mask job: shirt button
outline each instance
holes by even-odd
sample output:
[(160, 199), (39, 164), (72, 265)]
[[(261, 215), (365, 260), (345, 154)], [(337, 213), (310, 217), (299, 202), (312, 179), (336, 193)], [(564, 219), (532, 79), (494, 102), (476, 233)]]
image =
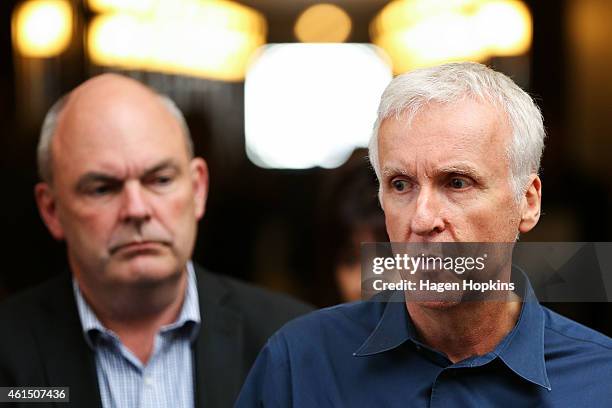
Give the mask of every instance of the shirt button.
[(152, 378), (147, 376), (144, 380), (145, 384), (146, 385), (150, 387), (154, 385), (154, 382)]

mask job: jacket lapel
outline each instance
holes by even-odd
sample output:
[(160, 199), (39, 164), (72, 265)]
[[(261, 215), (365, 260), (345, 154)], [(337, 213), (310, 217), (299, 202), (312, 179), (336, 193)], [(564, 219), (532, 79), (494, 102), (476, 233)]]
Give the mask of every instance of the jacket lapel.
[(70, 403), (74, 406), (101, 407), (101, 403), (93, 353), (85, 341), (72, 289), (71, 276), (68, 274), (58, 279), (57, 290), (41, 302), (42, 311), (45, 315), (41, 322), (34, 327), (35, 336), (39, 346), (49, 386), (70, 386), (69, 397)]
[[(199, 334), (194, 342), (195, 398), (197, 407), (218, 407), (233, 406), (240, 389), (246, 369), (243, 356), (244, 344), (244, 329), (242, 316), (224, 304), (224, 299), (230, 295), (228, 288), (215, 276), (205, 272), (196, 266), (199, 303), (202, 321)], [(54, 294), (40, 302), (44, 317), (33, 329), (38, 343), (49, 386), (70, 386), (70, 401), (74, 406), (101, 407), (94, 355), (85, 341), (73, 293), (70, 273), (58, 280)]]
[(198, 268), (197, 278), (201, 317), (201, 325), (199, 334), (194, 344), (195, 394), (196, 407), (228, 407), (233, 406), (240, 389), (245, 371), (243, 353), (243, 321), (241, 315), (223, 304), (224, 299), (230, 294), (227, 287), (216, 277)]

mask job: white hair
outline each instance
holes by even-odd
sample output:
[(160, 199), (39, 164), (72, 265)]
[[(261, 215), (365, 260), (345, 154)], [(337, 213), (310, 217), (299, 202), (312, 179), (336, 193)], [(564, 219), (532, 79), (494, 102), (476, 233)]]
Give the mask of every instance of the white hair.
[(421, 108), (431, 102), (445, 104), (458, 102), (467, 97), (477, 98), (501, 109), (505, 113), (512, 128), (512, 137), (506, 149), (510, 164), (511, 184), (517, 202), (524, 193), (531, 174), (538, 173), (544, 146), (545, 132), (541, 112), (530, 96), (504, 74), (495, 71), (481, 64), (472, 62), (461, 62), (420, 69), (398, 76), (391, 81), (382, 95), (369, 146), (369, 157), (380, 183), (382, 179), (378, 153), (378, 135), (381, 124), (385, 119), (406, 113), (409, 123)]
[[(53, 104), (45, 116), (41, 130), (37, 151), (37, 157), (38, 171), (40, 179), (47, 183), (51, 183), (53, 178), (52, 169), (52, 153), (51, 148), (52, 140), (58, 125), (59, 117), (70, 97), (70, 93), (63, 96)], [(194, 155), (194, 150), (191, 135), (185, 119), (181, 111), (171, 99), (165, 95), (155, 93), (155, 95), (160, 98), (162, 104), (177, 121), (181, 128), (183, 136), (184, 136), (188, 154), (191, 159)]]

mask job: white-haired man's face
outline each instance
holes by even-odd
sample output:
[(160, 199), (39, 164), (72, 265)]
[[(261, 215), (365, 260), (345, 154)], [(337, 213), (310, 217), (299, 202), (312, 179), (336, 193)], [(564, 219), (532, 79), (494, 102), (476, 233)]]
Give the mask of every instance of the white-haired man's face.
[(509, 160), (506, 151), (512, 132), (504, 114), (489, 104), (467, 98), (458, 103), (441, 105), (434, 103), (424, 106), (409, 124), (406, 115), (386, 119), (380, 127), (378, 143), (381, 172), (381, 201), (385, 213), (387, 230), (390, 240), (394, 242), (513, 242), (519, 232), (523, 233), (532, 229), (539, 219), (541, 191), (539, 178), (534, 174), (524, 196), (517, 203), (511, 185)]

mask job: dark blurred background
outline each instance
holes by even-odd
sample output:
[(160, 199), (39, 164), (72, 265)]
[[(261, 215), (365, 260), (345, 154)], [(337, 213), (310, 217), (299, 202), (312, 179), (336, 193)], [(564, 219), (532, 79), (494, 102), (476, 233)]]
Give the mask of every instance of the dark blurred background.
[[(248, 158), (245, 146), (245, 75), (255, 47), (267, 43), (321, 42), (376, 43), (389, 52), (386, 60), (396, 73), (432, 62), (407, 57), (389, 40), (402, 24), (415, 25), (451, 4), (462, 13), (473, 16), (486, 1), (437, 1), (426, 12), (402, 17), (400, 6), (413, 7), (420, 1), (346, 0), (329, 2), (339, 7), (350, 19), (349, 31), (344, 30), (345, 19), (329, 8), (302, 23), (305, 31), (295, 31), (299, 15), (318, 2), (303, 0), (270, 0), (169, 2), (222, 6), (238, 16), (227, 24), (219, 23), (226, 13), (206, 8), (192, 14), (198, 28), (215, 27), (194, 33), (192, 54), (198, 54), (198, 47), (218, 41), (223, 53), (232, 46), (223, 40), (218, 30), (237, 30), (251, 39), (249, 45), (233, 54), (239, 68), (195, 69), (187, 59), (183, 67), (152, 60), (150, 65), (121, 54), (135, 45), (129, 28), (114, 33), (125, 36), (125, 47), (114, 54), (95, 55), (91, 41), (92, 27), (99, 16), (111, 15), (112, 7), (122, 3), (151, 18), (152, 11), (139, 9), (155, 3), (157, 16), (172, 19), (182, 15), (163, 1), (113, 1), (5, 0), (0, 3), (0, 145), (2, 174), (6, 176), (0, 210), (2, 269), (0, 276), (0, 298), (36, 284), (66, 268), (63, 244), (52, 241), (37, 213), (32, 192), (37, 179), (35, 152), (39, 129), (45, 112), (57, 98), (96, 73), (115, 71), (130, 75), (173, 97), (186, 115), (198, 154), (208, 160), (211, 176), (211, 191), (193, 258), (209, 269), (281, 290), (323, 307), (343, 299), (336, 287), (336, 265), (355, 261), (355, 239), (379, 237), (375, 206), (367, 205), (365, 210), (345, 208), (331, 190), (342, 187), (347, 166), (368, 166), (361, 150), (343, 168), (261, 168)], [(537, 241), (610, 241), (612, 226), (612, 120), (611, 116), (612, 74), (612, 2), (606, 0), (492, 1), (527, 13), (526, 32), (515, 49), (476, 50), (472, 57), (450, 52), (448, 59), (477, 59), (509, 74), (534, 97), (543, 110), (548, 136), (543, 162), (543, 216), (537, 228), (522, 239)], [(37, 2), (40, 7), (68, 6), (70, 22), (67, 42), (48, 56), (27, 49), (27, 33), (21, 33), (18, 11)], [(612, 336), (612, 310), (609, 304), (556, 304), (552, 308)], [(353, 183), (366, 201), (375, 197), (374, 175), (369, 181)], [(30, 24), (35, 36), (37, 27), (58, 18), (51, 11)], [(509, 24), (508, 33), (518, 17), (502, 8), (500, 24)], [(421, 47), (440, 48), (434, 24), (430, 44), (421, 40)], [(359, 214), (353, 226), (334, 210), (344, 214)], [(304, 123), (313, 120), (305, 112)], [(371, 228), (363, 236), (363, 224)]]

